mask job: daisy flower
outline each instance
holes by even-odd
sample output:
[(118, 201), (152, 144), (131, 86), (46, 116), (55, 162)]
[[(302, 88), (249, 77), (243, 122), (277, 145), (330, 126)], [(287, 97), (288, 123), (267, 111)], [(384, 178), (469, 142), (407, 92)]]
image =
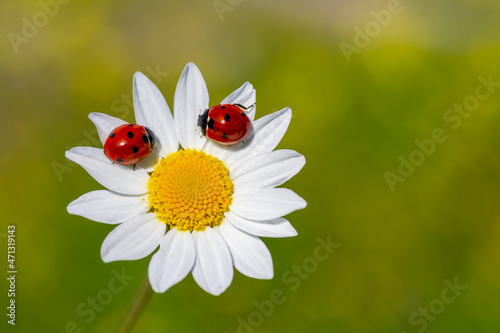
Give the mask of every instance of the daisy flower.
[[(135, 170), (130, 166), (114, 164), (104, 155), (103, 149), (91, 147), (76, 147), (66, 152), (66, 157), (82, 166), (93, 178), (107, 189), (89, 192), (70, 203), (67, 208), (68, 212), (99, 222), (118, 225), (104, 240), (101, 250), (103, 262), (142, 259), (160, 247), (152, 257), (148, 270), (149, 280), (154, 291), (163, 292), (182, 280), (191, 272), (198, 285), (210, 294), (219, 295), (227, 289), (233, 279), (233, 266), (244, 275), (259, 279), (272, 279), (273, 265), (269, 250), (259, 237), (288, 237), (297, 235), (296, 231), (283, 216), (306, 206), (306, 202), (291, 190), (277, 187), (298, 173), (305, 163), (304, 157), (293, 150), (274, 150), (284, 135), (291, 119), (291, 110), (287, 108), (255, 120), (255, 106), (246, 113), (252, 122), (253, 130), (245, 142), (230, 146), (222, 146), (205, 137), (197, 125), (198, 115), (209, 107), (208, 91), (200, 71), (192, 62), (185, 67), (175, 90), (173, 116), (164, 98), (156, 86), (139, 71), (133, 77), (133, 99), (136, 123), (153, 129), (157, 143), (149, 156), (138, 164)], [(89, 117), (95, 125), (103, 145), (110, 131), (127, 122), (101, 113), (91, 113)], [(254, 87), (247, 82), (220, 103), (252, 106), (256, 100)]]

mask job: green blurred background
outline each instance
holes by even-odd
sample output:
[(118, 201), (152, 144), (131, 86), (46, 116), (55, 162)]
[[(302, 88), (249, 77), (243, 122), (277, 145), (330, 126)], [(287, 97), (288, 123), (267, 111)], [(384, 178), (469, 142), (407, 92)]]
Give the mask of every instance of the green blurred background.
[[(133, 110), (130, 105), (133, 72), (142, 71), (157, 84), (171, 107), (177, 79), (186, 63), (192, 61), (201, 69), (208, 86), (211, 104), (216, 104), (247, 80), (257, 89), (257, 118), (289, 105), (293, 110), (292, 124), (279, 146), (305, 154), (307, 162), (303, 170), (286, 185), (309, 201), (306, 209), (287, 216), (300, 234), (292, 239), (263, 239), (273, 254), (275, 278), (269, 281), (255, 280), (236, 273), (231, 287), (219, 297), (208, 295), (190, 277), (163, 294), (155, 294), (137, 325), (135, 332), (452, 332), (500, 332), (500, 156), (500, 86), (479, 89), (487, 96), (465, 117), (455, 113), (453, 122), (444, 118), (455, 104), (473, 103), (480, 76), (500, 83), (500, 3), (496, 0), (403, 1), (398, 5), (390, 1), (265, 1), (235, 0), (207, 1), (70, 1), (65, 3), (26, 1), (1, 1), (0, 108), (2, 116), (1, 189), (2, 213), (0, 244), (5, 254), (7, 224), (17, 225), (17, 326), (2, 324), (10, 332), (114, 332), (147, 271), (149, 258), (132, 262), (103, 263), (100, 257), (100, 244), (113, 227), (67, 214), (65, 205), (86, 192), (103, 188), (82, 169), (65, 160), (64, 151), (76, 145), (100, 146), (93, 126), (86, 116), (91, 112), (103, 112), (133, 122)], [(418, 165), (391, 188), (386, 179), (387, 170), (396, 175), (402, 159), (408, 161), (411, 154)], [(447, 141), (437, 144), (429, 156), (419, 153), (415, 140), (428, 142), (436, 128), (442, 128)], [(319, 236), (341, 245), (325, 261), (313, 259)], [(119, 293), (108, 292), (114, 269), (134, 277)], [(282, 290), (285, 301), (260, 311), (257, 304), (269, 304), (273, 290)], [(455, 282), (468, 287), (447, 304), (451, 296), (444, 281)], [(6, 279), (1, 279), (2, 309), (8, 305)], [(106, 303), (93, 312), (86, 301), (98, 297)], [(344, 42), (358, 49), (347, 58), (341, 48)], [(305, 264), (310, 273), (294, 273), (293, 269)], [(368, 26), (371, 37), (356, 36)]]

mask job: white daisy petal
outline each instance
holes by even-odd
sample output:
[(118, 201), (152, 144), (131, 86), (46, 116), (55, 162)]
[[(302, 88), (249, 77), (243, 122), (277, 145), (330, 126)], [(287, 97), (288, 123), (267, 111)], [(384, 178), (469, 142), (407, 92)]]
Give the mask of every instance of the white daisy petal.
[(307, 204), (302, 198), (289, 189), (281, 188), (274, 188), (272, 189), (257, 189), (241, 192), (235, 190), (233, 197), (233, 202), (230, 208), (231, 211), (240, 216), (249, 219), (261, 221), (274, 219), (288, 214), (296, 210), (305, 208)]
[(239, 104), (248, 108), (253, 105), (254, 106), (245, 111), (248, 117), (253, 121), (255, 116), (255, 110), (256, 96), (256, 92), (251, 83), (245, 82), (241, 87), (236, 90), (223, 100), (220, 104)]
[(107, 138), (111, 131), (117, 127), (128, 123), (121, 119), (114, 117), (101, 113), (90, 113), (88, 117), (95, 125), (99, 135), (99, 137), (103, 145), (103, 147)]
[(109, 262), (121, 260), (135, 260), (143, 258), (147, 256), (156, 249), (165, 233), (166, 228), (165, 224), (157, 220), (155, 214), (149, 213), (140, 215), (122, 223), (109, 233), (102, 244), (101, 251), (101, 256), (104, 262)]
[(167, 232), (160, 243), (160, 250), (154, 254), (150, 262), (148, 273), (152, 288), (156, 292), (164, 292), (172, 286), (184, 279), (191, 270), (194, 264), (196, 251), (192, 235), (189, 231), (178, 231), (175, 227)]
[(253, 158), (241, 163), (231, 171), (231, 178), (233, 178), (233, 183), (235, 187), (244, 188), (244, 189), (253, 188), (276, 187), (282, 184), (291, 178), (301, 170), (305, 163), (305, 158), (300, 154), (291, 150), (278, 150), (255, 156)]
[(184, 149), (191, 148), (201, 150), (205, 144), (206, 140), (198, 126), (198, 117), (208, 106), (209, 99), (206, 85), (201, 73), (197, 67), (192, 62), (186, 65), (177, 85), (174, 97), (174, 115), (175, 125), (179, 141)]
[(196, 258), (192, 273), (195, 280), (206, 292), (215, 295), (219, 295), (227, 289), (231, 282), (233, 277), (233, 268), (231, 256), (226, 244), (219, 234), (208, 226), (204, 231), (198, 231), (194, 230), (192, 233), (196, 246)]
[(256, 236), (250, 235), (236, 228), (229, 223), (225, 221), (215, 228), (221, 234), (229, 249), (233, 259), (234, 267), (243, 274), (250, 277), (260, 279), (271, 279), (273, 276), (273, 264), (270, 252), (264, 243)]
[(204, 150), (213, 156), (216, 156), (227, 165), (233, 167), (244, 161), (257, 155), (270, 152), (278, 145), (286, 131), (290, 122), (292, 113), (289, 107), (260, 118), (253, 122), (253, 130), (244, 143), (240, 143), (232, 146), (223, 146), (208, 140)]
[(147, 184), (149, 177), (147, 172), (139, 168), (134, 171), (131, 166), (126, 166), (115, 164), (105, 156), (102, 149), (90, 147), (75, 147), (65, 153), (65, 156), (72, 161), (80, 165), (97, 181), (108, 189), (118, 193), (134, 195), (145, 194), (147, 191)]
[(97, 190), (85, 194), (73, 201), (67, 206), (67, 210), (70, 214), (77, 215), (99, 222), (110, 224), (117, 224), (125, 221), (131, 218), (147, 212), (148, 208), (148, 203), (146, 195), (136, 196), (124, 195), (106, 190)]
[(171, 153), (177, 151), (179, 145), (175, 129), (174, 122), (171, 112), (163, 96), (159, 90), (146, 76), (137, 71), (134, 76), (133, 87), (133, 99), (135, 115), (137, 124), (144, 125), (153, 131), (156, 138), (160, 156), (167, 156)]
[(239, 216), (231, 212), (226, 212), (225, 216), (228, 222), (239, 229), (253, 235), (264, 237), (278, 238), (287, 237), (292, 237), (297, 235), (297, 232), (291, 224), (285, 219), (280, 217), (275, 219), (269, 220), (260, 221), (250, 220)]

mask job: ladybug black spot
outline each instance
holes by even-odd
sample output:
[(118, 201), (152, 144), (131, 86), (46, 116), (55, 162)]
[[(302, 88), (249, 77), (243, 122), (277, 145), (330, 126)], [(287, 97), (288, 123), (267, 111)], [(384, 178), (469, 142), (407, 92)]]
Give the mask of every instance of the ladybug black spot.
[(132, 150), (134, 154), (138, 152), (139, 150), (140, 149), (136, 146), (134, 146), (133, 145)]
[(245, 112), (242, 111), (241, 114), (242, 116), (246, 116)]
[(117, 158), (117, 162), (119, 163), (123, 163), (123, 159), (121, 158)]
[(129, 124), (128, 127), (133, 127), (133, 124)]
[(221, 109), (224, 109), (225, 107), (226, 106), (221, 106)]
[(227, 139), (227, 133), (223, 133), (222, 135), (222, 139)]
[(133, 138), (134, 137), (134, 133), (130, 131), (127, 133), (127, 137), (129, 138)]
[(230, 120), (230, 118), (229, 114), (226, 114), (224, 117), (224, 119), (226, 122)]
[(115, 134), (113, 131), (111, 134), (110, 132), (109, 138), (113, 138), (115, 135)]
[(149, 143), (149, 139), (148, 135), (144, 134), (143, 134), (142, 138), (143, 140), (146, 144)]
[(213, 130), (214, 123), (214, 119), (210, 119), (207, 124), (208, 128), (212, 130)]

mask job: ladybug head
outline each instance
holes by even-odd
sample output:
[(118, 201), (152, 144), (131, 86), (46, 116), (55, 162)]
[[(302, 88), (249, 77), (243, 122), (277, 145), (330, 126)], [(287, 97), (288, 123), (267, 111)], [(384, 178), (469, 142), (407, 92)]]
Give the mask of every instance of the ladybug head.
[(203, 135), (206, 135), (207, 122), (208, 118), (209, 110), (211, 109), (206, 109), (203, 113), (199, 115), (198, 120), (198, 126), (201, 128)]
[(156, 143), (154, 134), (148, 127), (144, 127), (148, 135), (149, 140), (151, 149), (153, 149), (155, 145), (155, 143)]

